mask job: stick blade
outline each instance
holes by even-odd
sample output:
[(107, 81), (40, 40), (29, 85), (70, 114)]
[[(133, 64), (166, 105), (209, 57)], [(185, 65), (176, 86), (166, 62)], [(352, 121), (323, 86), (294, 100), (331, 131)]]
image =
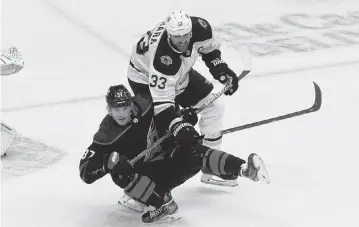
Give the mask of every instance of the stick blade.
[(239, 76), (238, 79), (240, 80), (248, 74), (249, 74), (252, 69), (252, 62), (251, 55), (249, 50), (246, 46), (242, 45), (241, 44), (238, 48), (238, 50), (240, 54), (242, 62), (242, 72)]
[(319, 110), (321, 108), (322, 100), (322, 93), (320, 88), (318, 84), (313, 81), (313, 82), (315, 89), (315, 101), (313, 105), (310, 109), (310, 112), (314, 112)]

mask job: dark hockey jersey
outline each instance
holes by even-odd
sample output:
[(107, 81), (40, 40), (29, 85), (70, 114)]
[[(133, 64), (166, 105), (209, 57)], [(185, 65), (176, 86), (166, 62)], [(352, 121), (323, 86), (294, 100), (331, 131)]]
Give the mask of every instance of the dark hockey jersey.
[(175, 97), (182, 92), (188, 83), (188, 73), (195, 63), (200, 55), (208, 67), (212, 59), (221, 58), (221, 53), (219, 49), (219, 45), (213, 36), (211, 25), (205, 19), (197, 17), (191, 17), (192, 23), (192, 37), (190, 41), (188, 50), (184, 53), (179, 53), (169, 44), (168, 35), (165, 29), (165, 22), (159, 23), (152, 31), (148, 31), (133, 48), (130, 64), (135, 73), (128, 73), (129, 80), (139, 83), (148, 84), (154, 103), (154, 111), (155, 115), (162, 115), (157, 118), (161, 120), (161, 125), (169, 126), (170, 122), (176, 117), (174, 110)]
[[(82, 180), (87, 183), (92, 183), (106, 174), (104, 167), (104, 155), (115, 151), (127, 157), (129, 160), (133, 158), (148, 147), (152, 145), (157, 136), (157, 133), (154, 126), (153, 117), (154, 116), (152, 103), (150, 97), (144, 97), (140, 95), (134, 97), (135, 115), (132, 121), (129, 125), (123, 126), (118, 125), (116, 121), (111, 116), (107, 115), (105, 116), (100, 125), (98, 132), (94, 135), (92, 144), (88, 148), (81, 159), (79, 168), (80, 170), (80, 175)], [(147, 161), (150, 157), (145, 157), (142, 161)]]

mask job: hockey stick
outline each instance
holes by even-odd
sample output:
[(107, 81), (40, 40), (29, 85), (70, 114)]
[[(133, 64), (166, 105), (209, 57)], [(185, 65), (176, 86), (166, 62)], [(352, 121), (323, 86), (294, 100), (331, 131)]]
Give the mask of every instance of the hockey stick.
[[(162, 143), (165, 139), (169, 138), (172, 134), (169, 130), (165, 135), (158, 139), (154, 144), (137, 155), (136, 157), (129, 161), (132, 167), (139, 159), (148, 154), (155, 148)], [(212, 103), (228, 90), (229, 90), (231, 86), (227, 86), (230, 84), (231, 80), (229, 80), (224, 88), (217, 93), (213, 94), (213, 96), (205, 103), (199, 108), (196, 111), (197, 115), (199, 113), (209, 105)]]
[[(243, 69), (241, 74), (240, 74), (238, 78), (238, 82), (250, 73), (252, 65), (250, 54), (247, 48), (243, 46), (242, 45), (241, 51), (242, 65)], [(162, 143), (165, 139), (169, 138), (172, 134), (171, 132), (167, 132), (165, 135), (160, 138), (153, 144), (151, 146), (140, 153), (135, 157), (131, 160), (129, 162), (132, 166), (139, 160), (144, 156), (151, 153), (152, 150)], [(231, 80), (229, 80), (223, 88), (218, 92), (213, 94), (211, 98), (209, 99), (199, 108), (196, 111), (197, 115), (199, 113), (209, 105), (212, 103), (227, 91), (231, 88)]]
[[(220, 131), (222, 135), (231, 133), (239, 131), (246, 129), (251, 128), (270, 123), (277, 121), (286, 119), (318, 111), (321, 107), (322, 101), (322, 95), (320, 87), (314, 82), (313, 82), (315, 89), (315, 99), (314, 103), (310, 108), (283, 115), (268, 119), (262, 120), (260, 121), (247, 124), (226, 129)], [(172, 149), (161, 154), (157, 157), (162, 156), (169, 152), (173, 151)]]
[(221, 131), (222, 134), (226, 134), (246, 129), (270, 123), (276, 121), (282, 120), (310, 113), (318, 111), (321, 107), (322, 101), (322, 93), (320, 87), (314, 82), (313, 82), (315, 90), (315, 100), (313, 105), (309, 108), (283, 115), (263, 120), (243, 125), (226, 129)]

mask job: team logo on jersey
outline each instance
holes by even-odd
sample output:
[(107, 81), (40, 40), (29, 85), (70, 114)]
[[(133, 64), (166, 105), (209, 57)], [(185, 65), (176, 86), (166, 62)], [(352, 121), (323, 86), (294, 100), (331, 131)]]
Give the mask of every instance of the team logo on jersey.
[(199, 24), (206, 29), (207, 29), (208, 25), (204, 20), (200, 19), (198, 19)]
[(171, 64), (172, 64), (172, 60), (170, 56), (166, 55), (165, 55), (161, 57), (160, 56), (161, 63), (162, 63), (168, 66)]

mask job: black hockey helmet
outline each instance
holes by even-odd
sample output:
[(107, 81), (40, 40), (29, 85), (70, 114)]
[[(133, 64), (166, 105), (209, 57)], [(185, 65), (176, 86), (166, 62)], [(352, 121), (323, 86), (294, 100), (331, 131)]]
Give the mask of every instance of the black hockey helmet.
[(130, 105), (133, 102), (132, 97), (130, 93), (125, 86), (121, 84), (122, 85), (119, 85), (111, 86), (108, 90), (106, 97), (106, 101), (109, 107), (118, 107)]

